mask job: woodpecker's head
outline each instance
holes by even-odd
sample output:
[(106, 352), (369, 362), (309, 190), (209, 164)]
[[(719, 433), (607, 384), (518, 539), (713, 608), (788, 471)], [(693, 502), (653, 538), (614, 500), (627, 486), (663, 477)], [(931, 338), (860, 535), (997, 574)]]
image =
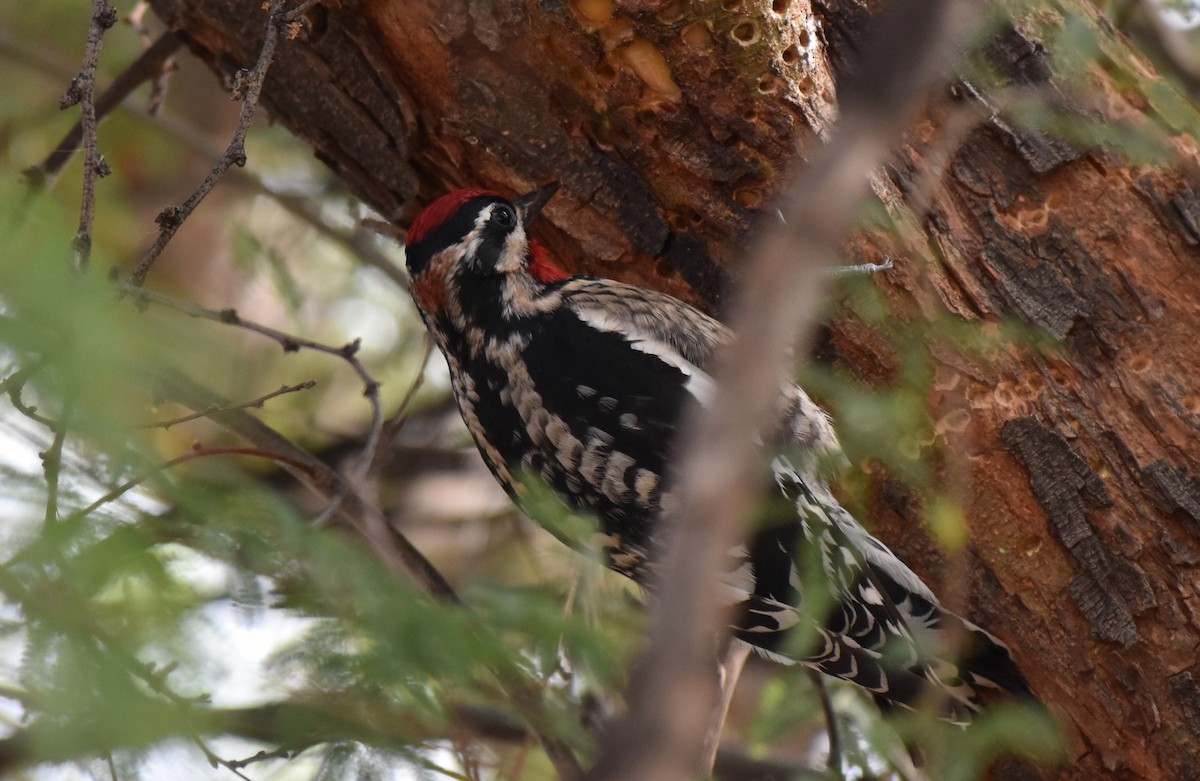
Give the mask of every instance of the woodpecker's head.
[(570, 276), (553, 263), (547, 250), (529, 236), (529, 227), (545, 204), (559, 188), (556, 182), (510, 201), (495, 193), (477, 189), (459, 190), (437, 199), (420, 213), (409, 230), (406, 243), (406, 263), (412, 282), (413, 295), (431, 327), (444, 316), (459, 321), (475, 307), (510, 306), (518, 291), (530, 292)]

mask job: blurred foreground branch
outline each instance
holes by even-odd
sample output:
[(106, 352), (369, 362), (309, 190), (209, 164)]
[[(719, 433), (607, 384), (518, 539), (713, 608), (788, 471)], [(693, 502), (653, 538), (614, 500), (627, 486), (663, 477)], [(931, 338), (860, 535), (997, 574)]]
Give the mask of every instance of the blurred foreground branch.
[(908, 121), (947, 73), (981, 3), (970, 0), (896, 0), (876, 19), (863, 51), (869, 53), (843, 97), (844, 112), (829, 141), (794, 179), (780, 200), (780, 220), (760, 226), (733, 321), (737, 337), (717, 368), (717, 394), (710, 410), (694, 415), (683, 443), (679, 510), (673, 516), (664, 572), (654, 610), (649, 647), (629, 688), (629, 713), (609, 732), (591, 779), (631, 781), (682, 781), (696, 775), (702, 742), (715, 702), (717, 641), (727, 624), (715, 577), (727, 552), (744, 536), (757, 485), (755, 432), (762, 431), (776, 408), (779, 378), (784, 375), (798, 334), (805, 333), (819, 313), (822, 269), (834, 264), (836, 246), (851, 227), (875, 169), (885, 162), (902, 138)]
[[(433, 597), (452, 604), (462, 605), (461, 599), (441, 574), (406, 537), (389, 522), (377, 505), (364, 498), (353, 484), (325, 463), (243, 410), (231, 408), (227, 402), (182, 376), (174, 373), (160, 377), (162, 395), (197, 410), (209, 409), (212, 420), (260, 448), (278, 455), (277, 461), (305, 485), (326, 499), (340, 497), (332, 517), (340, 524), (363, 538), (386, 566), (398, 575), (405, 574)], [(563, 781), (575, 781), (584, 775), (571, 747), (550, 735), (546, 725), (539, 723), (542, 704), (540, 685), (517, 665), (496, 660), (492, 672), (517, 709), (525, 718)]]

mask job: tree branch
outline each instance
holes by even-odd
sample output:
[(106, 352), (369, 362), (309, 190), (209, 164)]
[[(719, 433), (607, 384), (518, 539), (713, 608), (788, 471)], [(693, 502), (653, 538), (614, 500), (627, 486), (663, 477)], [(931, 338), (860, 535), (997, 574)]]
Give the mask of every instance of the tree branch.
[[(284, 385), (276, 390), (246, 402), (231, 405), (226, 409), (247, 409), (252, 408), (259, 409), (263, 408), (265, 402), (279, 396), (314, 388), (317, 382), (311, 379), (296, 385)], [(195, 412), (190, 414), (171, 419), (138, 425), (134, 429), (148, 429), (159, 428), (167, 430), (176, 425), (206, 417), (220, 410), (215, 408)]]
[(90, 261), (91, 245), (91, 236), (95, 212), (95, 185), (97, 177), (108, 174), (108, 168), (99, 155), (97, 137), (97, 115), (95, 101), (95, 80), (96, 68), (104, 33), (115, 24), (118, 18), (116, 10), (104, 0), (93, 0), (93, 12), (89, 30), (82, 69), (60, 102), (60, 106), (64, 109), (77, 103), (81, 106), (80, 130), (85, 156), (83, 171), (80, 219), (74, 242), (77, 268), (87, 268)]
[[(369, 400), (372, 420), (356, 471), (356, 476), (363, 475), (374, 459), (383, 427), (382, 408), (379, 393), (379, 385), (357, 356), (362, 343), (358, 339), (340, 346), (333, 346), (296, 336), (262, 324), (242, 318), (235, 309), (212, 310), (125, 282), (116, 282), (118, 290), (141, 300), (176, 310), (190, 317), (208, 320), (245, 329), (265, 336), (277, 342), (285, 352), (295, 352), (301, 349), (308, 349), (338, 357), (347, 362), (359, 377), (364, 387), (363, 395)], [(339, 500), (340, 494), (334, 493), (330, 506), (323, 514), (330, 514)]]
[(234, 85), (234, 97), (242, 97), (242, 109), (230, 143), (225, 152), (211, 171), (187, 199), (178, 206), (169, 207), (161, 212), (156, 221), (160, 228), (159, 236), (143, 255), (131, 275), (130, 282), (138, 288), (142, 285), (151, 268), (180, 227), (231, 166), (243, 166), (246, 161), (244, 141), (256, 110), (267, 71), (273, 59), (281, 27), (288, 19), (285, 0), (272, 0), (263, 42), (258, 59), (251, 70), (239, 72)]
[(817, 150), (780, 199), (781, 220), (761, 225), (732, 320), (738, 337), (717, 366), (717, 394), (707, 414), (692, 413), (681, 449), (679, 509), (670, 519), (663, 575), (653, 610), (649, 647), (633, 679), (628, 699), (631, 708), (605, 739), (600, 760), (590, 777), (596, 781), (684, 781), (695, 774), (706, 724), (715, 702), (715, 665), (717, 640), (728, 625), (715, 580), (727, 552), (744, 537), (757, 483), (755, 434), (768, 426), (776, 408), (779, 378), (783, 376), (798, 334), (805, 333), (818, 314), (822, 269), (834, 264), (836, 245), (850, 228), (862, 200), (868, 195), (871, 176), (901, 140), (907, 122), (945, 72), (980, 3), (969, 0), (895, 0), (873, 23), (873, 32), (863, 49), (868, 58), (844, 94), (842, 116), (827, 145)]
[[(354, 487), (333, 469), (243, 410), (230, 408), (227, 403), (178, 374), (170, 373), (160, 377), (163, 394), (195, 409), (220, 408), (209, 415), (214, 421), (266, 451), (281, 455), (279, 462), (303, 483), (326, 499), (341, 498), (333, 515), (346, 527), (364, 538), (383, 563), (396, 574), (404, 574), (435, 598), (462, 606), (461, 599), (447, 581), (410, 541), (385, 518), (377, 507), (363, 498)], [(501, 687), (529, 722), (532, 730), (563, 781), (576, 781), (583, 777), (583, 771), (570, 746), (550, 736), (546, 725), (538, 723), (536, 716), (542, 709), (541, 688), (516, 664), (497, 665), (491, 669)]]
[(244, 438), (257, 448), (278, 455), (280, 463), (302, 483), (320, 496), (329, 499), (341, 492), (346, 498), (336, 514), (339, 522), (364, 537), (391, 571), (406, 575), (434, 597), (458, 604), (461, 600), (443, 576), (372, 505), (361, 498), (334, 469), (244, 410), (232, 408), (228, 401), (203, 388), (176, 372), (163, 372), (157, 378), (161, 395), (198, 411), (207, 410), (210, 418), (224, 428)]
[[(141, 84), (160, 75), (165, 65), (179, 48), (181, 42), (172, 32), (166, 31), (117, 77), (95, 102), (92, 119), (93, 126), (92, 131), (94, 144), (95, 126), (117, 107)], [(79, 149), (86, 136), (84, 125), (86, 115), (73, 127), (41, 164), (25, 171), (25, 176), (38, 186), (46, 186), (52, 183)]]

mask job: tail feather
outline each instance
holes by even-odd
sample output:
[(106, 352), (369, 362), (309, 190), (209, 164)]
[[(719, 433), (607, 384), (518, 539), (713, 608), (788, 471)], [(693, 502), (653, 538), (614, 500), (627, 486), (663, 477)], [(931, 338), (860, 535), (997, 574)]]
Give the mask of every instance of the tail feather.
[[(771, 658), (788, 663), (800, 663), (861, 686), (892, 705), (915, 708), (940, 699), (942, 716), (955, 723), (968, 723), (982, 708), (981, 692), (1001, 691), (1017, 697), (1033, 698), (1007, 647), (990, 633), (946, 610), (917, 575), (841, 507), (821, 481), (804, 478), (782, 457), (773, 463), (777, 484), (789, 504), (788, 512), (762, 528), (748, 545), (734, 550), (726, 584), (737, 596), (736, 636)], [(960, 654), (951, 660), (951, 638), (961, 641)]]

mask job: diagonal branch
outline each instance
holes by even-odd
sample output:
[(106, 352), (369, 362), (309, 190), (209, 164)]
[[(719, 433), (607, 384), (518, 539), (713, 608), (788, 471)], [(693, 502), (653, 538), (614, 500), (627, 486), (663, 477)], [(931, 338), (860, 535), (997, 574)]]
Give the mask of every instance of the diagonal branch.
[(228, 401), (175, 372), (164, 372), (157, 377), (161, 395), (196, 410), (207, 410), (209, 418), (227, 430), (244, 438), (256, 447), (275, 455), (280, 464), (304, 485), (327, 500), (339, 494), (346, 496), (335, 516), (339, 523), (363, 536), (392, 572), (406, 575), (432, 596), (454, 603), (461, 602), (452, 587), (424, 556), (382, 516), (379, 510), (359, 496), (336, 470), (244, 410), (231, 408)]
[[(241, 317), (235, 309), (212, 310), (125, 282), (117, 282), (117, 287), (121, 292), (147, 302), (173, 309), (191, 317), (213, 321), (245, 329), (267, 337), (277, 342), (285, 352), (295, 352), (301, 349), (307, 349), (335, 356), (346, 361), (363, 383), (363, 395), (369, 400), (372, 420), (360, 459), (356, 477), (362, 475), (374, 459), (383, 427), (382, 408), (379, 391), (380, 386), (357, 356), (362, 343), (358, 339), (340, 346), (329, 345), (293, 335)], [(331, 514), (340, 498), (340, 494), (335, 494), (325, 514)]]
[[(283, 385), (278, 389), (248, 401), (230, 405), (229, 409), (246, 409), (250, 408), (261, 409), (266, 401), (284, 395), (310, 389), (316, 386), (316, 381), (311, 379), (295, 385)], [(209, 416), (218, 409), (209, 409), (166, 420), (143, 424), (133, 427), (137, 429), (149, 429), (160, 428), (167, 431), (173, 426), (199, 419)]]
[(591, 778), (606, 781), (684, 781), (697, 773), (703, 737), (715, 702), (716, 643), (728, 624), (715, 583), (726, 553), (744, 536), (755, 493), (757, 456), (754, 433), (764, 429), (777, 406), (778, 378), (784, 375), (797, 335), (806, 332), (818, 315), (822, 270), (834, 264), (836, 246), (849, 230), (861, 202), (869, 193), (870, 177), (901, 140), (908, 121), (950, 65), (980, 4), (975, 0), (896, 0), (873, 22), (873, 31), (862, 50), (869, 54), (844, 94), (842, 116), (827, 145), (816, 152), (779, 201), (782, 220), (762, 224), (733, 317), (737, 338), (718, 365), (716, 398), (706, 414), (693, 414), (682, 449), (680, 509), (672, 516), (663, 575), (654, 608), (649, 647), (630, 686), (630, 711), (609, 733)]
[[(265, 451), (302, 483), (326, 499), (340, 497), (331, 516), (340, 524), (364, 538), (384, 564), (397, 575), (405, 575), (433, 597), (452, 604), (462, 605), (461, 599), (441, 574), (406, 537), (389, 522), (375, 505), (365, 500), (350, 482), (325, 463), (243, 410), (230, 408), (227, 402), (177, 373), (172, 372), (159, 376), (162, 395), (195, 409), (216, 409), (209, 415), (213, 421)], [(539, 686), (516, 664), (503, 665), (498, 660), (492, 672), (519, 712), (531, 718), (530, 727), (563, 781), (577, 781), (583, 777), (583, 771), (570, 747), (549, 734), (551, 725), (538, 724), (535, 717), (543, 709)]]

